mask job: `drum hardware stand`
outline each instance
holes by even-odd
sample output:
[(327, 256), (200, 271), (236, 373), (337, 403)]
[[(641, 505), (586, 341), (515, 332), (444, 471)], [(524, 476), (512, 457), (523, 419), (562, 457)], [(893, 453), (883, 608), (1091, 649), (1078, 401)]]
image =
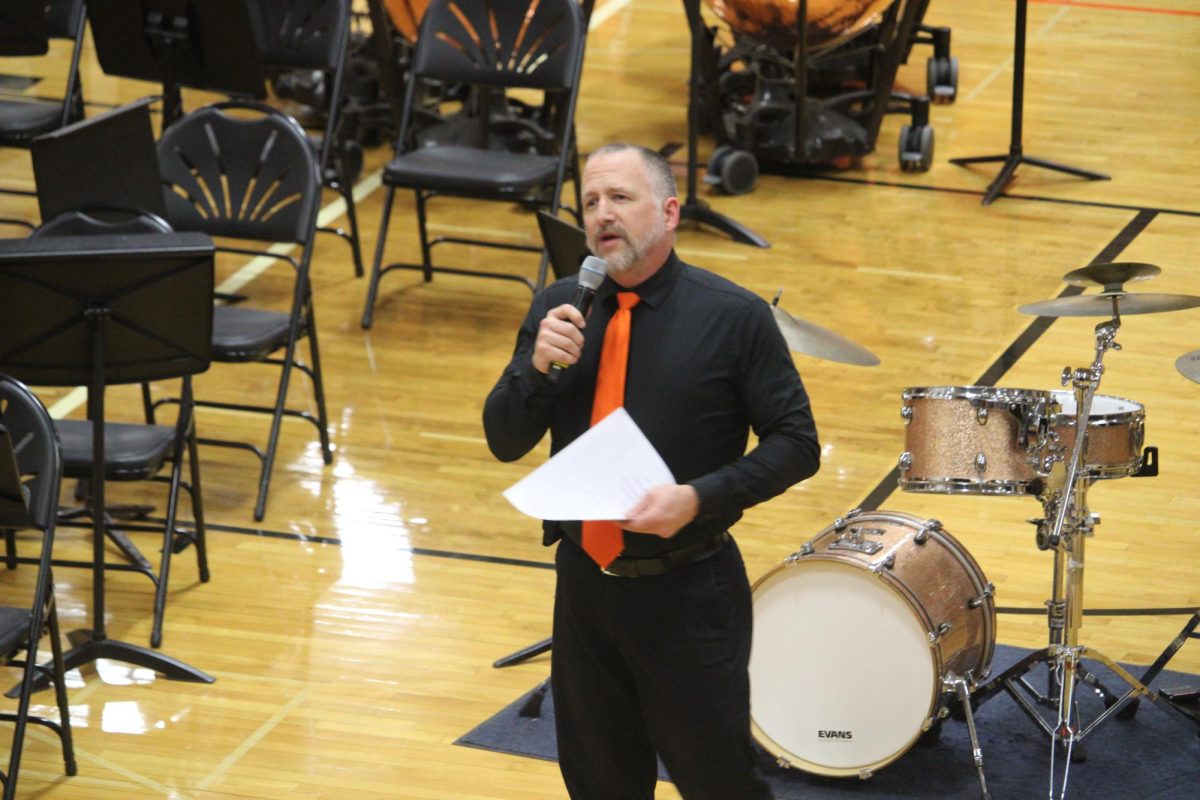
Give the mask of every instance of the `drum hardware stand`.
[(987, 787), (983, 763), (983, 755), (976, 729), (970, 697), (971, 690), (975, 686), (969, 675), (965, 678), (952, 675), (948, 675), (943, 684), (944, 690), (954, 693), (957, 697), (964, 714), (972, 747), (972, 753), (973, 761), (977, 771), (981, 790), (981, 800), (991, 800), (991, 796)]
[[(680, 206), (680, 219), (710, 226), (728, 235), (736, 242), (769, 249), (770, 243), (758, 234), (738, 222), (713, 210), (696, 197), (697, 146), (699, 122), (699, 105), (701, 58), (701, 50), (705, 45), (705, 31), (699, 8), (700, 0), (683, 0), (691, 35), (691, 50), (688, 107), (686, 195)], [(709, 88), (715, 90), (715, 73), (709, 83)]]
[(1110, 176), (1025, 155), (1023, 151), (1022, 136), (1025, 56), (1025, 40), (1027, 0), (1017, 0), (1014, 47), (1014, 70), (1012, 96), (1010, 148), (1008, 155), (999, 155), (950, 159), (951, 163), (963, 166), (979, 163), (1004, 162), (1001, 171), (987, 188), (982, 201), (982, 205), (989, 205), (1000, 195), (1010, 182), (1018, 166), (1024, 163), (1092, 180), (1109, 180)]
[[(1072, 384), (1076, 400), (1076, 434), (1061, 488), (1048, 488), (1042, 498), (1047, 517), (1039, 525), (1039, 538), (1055, 549), (1052, 597), (1046, 604), (1050, 638), (1048, 647), (1030, 654), (988, 682), (975, 694), (979, 705), (1003, 688), (1051, 739), (1049, 799), (1055, 800), (1056, 752), (1063, 747), (1066, 758), (1058, 798), (1065, 798), (1074, 748), (1101, 723), (1118, 713), (1136, 698), (1144, 697), (1185, 717), (1167, 701), (1151, 693), (1144, 684), (1107, 656), (1079, 643), (1078, 636), (1082, 623), (1084, 543), (1100, 519), (1088, 511), (1086, 497), (1092, 479), (1086, 468), (1087, 426), (1094, 398), (1103, 373), (1103, 355), (1108, 349), (1121, 350), (1115, 338), (1120, 322), (1117, 297), (1113, 297), (1113, 319), (1095, 326), (1096, 358), (1089, 368), (1063, 370), (1062, 384)], [(1088, 724), (1081, 726), (1076, 690), (1080, 680), (1096, 688), (1106, 702), (1106, 709)], [(1131, 688), (1120, 699), (1099, 687), (1099, 683), (1080, 663), (1085, 656), (1102, 663)], [(1049, 666), (1049, 697), (1038, 694), (1022, 677), (1039, 661)], [(1039, 703), (1057, 706), (1057, 716), (1052, 726), (1017, 686), (1032, 694)]]

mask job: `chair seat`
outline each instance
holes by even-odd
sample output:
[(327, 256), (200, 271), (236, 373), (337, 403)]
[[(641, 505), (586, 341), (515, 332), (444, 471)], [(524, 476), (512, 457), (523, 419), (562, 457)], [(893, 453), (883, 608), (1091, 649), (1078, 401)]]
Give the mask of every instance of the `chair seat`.
[(0, 606), (0, 655), (7, 656), (22, 646), (29, 638), (32, 615), (31, 609)]
[[(111, 480), (146, 480), (157, 474), (171, 452), (174, 438), (174, 428), (170, 426), (115, 423), (105, 423), (105, 478)], [(92, 424), (83, 420), (56, 420), (54, 425), (60, 441), (65, 477), (90, 479), (92, 467)]]
[(553, 180), (558, 166), (557, 157), (508, 152), (504, 150), (486, 150), (454, 145), (441, 145), (434, 147), (425, 147), (400, 155), (387, 164), (383, 172), (383, 182), (390, 186), (462, 193), (481, 193), (517, 192), (535, 188)]
[(217, 306), (214, 310), (213, 354), (215, 360), (229, 362), (260, 361), (287, 344), (290, 317), (287, 313), (235, 306)]
[(25, 143), (38, 136), (52, 131), (60, 127), (63, 109), (61, 104), (48, 102), (0, 101), (0, 141), (7, 143)]

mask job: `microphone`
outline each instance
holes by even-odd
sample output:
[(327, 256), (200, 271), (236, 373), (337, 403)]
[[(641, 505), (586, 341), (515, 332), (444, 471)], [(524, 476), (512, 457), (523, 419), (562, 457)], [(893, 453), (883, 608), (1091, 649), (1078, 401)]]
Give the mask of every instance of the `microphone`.
[[(577, 286), (571, 304), (586, 316), (597, 290), (602, 283), (606, 275), (607, 267), (605, 260), (596, 256), (589, 255), (584, 260), (579, 270)], [(560, 362), (552, 362), (547, 378), (552, 383), (557, 383), (560, 373), (567, 368), (567, 364)]]

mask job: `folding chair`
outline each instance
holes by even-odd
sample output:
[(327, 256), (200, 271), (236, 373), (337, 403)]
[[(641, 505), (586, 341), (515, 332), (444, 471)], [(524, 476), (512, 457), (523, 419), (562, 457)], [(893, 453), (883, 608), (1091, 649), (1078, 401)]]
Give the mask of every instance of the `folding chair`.
[[(218, 252), (267, 257), (287, 263), (295, 270), (288, 311), (253, 308), (246, 304), (218, 306), (214, 312), (213, 361), (229, 363), (269, 363), (282, 368), (273, 406), (197, 399), (198, 406), (271, 415), (271, 425), (265, 450), (245, 442), (204, 438), (201, 443), (240, 448), (256, 453), (261, 465), (254, 519), (263, 519), (284, 416), (303, 418), (316, 427), (325, 464), (332, 463), (312, 291), (309, 277), (321, 188), (316, 156), (304, 131), (291, 117), (258, 103), (226, 102), (200, 108), (174, 122), (163, 134), (158, 144), (159, 165), (166, 188), (167, 220), (176, 231), (197, 231), (216, 236), (260, 243), (290, 243), (302, 248), (298, 258), (262, 249), (228, 245), (216, 248)], [(287, 407), (286, 400), (293, 367), (310, 377), (317, 414)], [(310, 365), (296, 359), (297, 345), (308, 337)]]
[[(430, 198), (442, 195), (516, 203), (557, 214), (568, 173), (575, 184), (576, 214), (579, 206), (579, 173), (573, 123), (587, 27), (578, 0), (514, 0), (500, 4), (489, 0), (432, 0), (425, 13), (411, 63), (393, 159), (384, 168), (382, 179), (386, 189), (382, 219), (361, 326), (370, 328), (381, 276), (392, 269), (420, 269), (428, 282), (436, 272), (519, 281), (535, 290), (546, 283), (548, 260), (542, 247), (452, 236), (428, 238), (426, 204)], [(543, 253), (535, 281), (523, 275), (432, 265), (431, 248), (443, 242)], [(395, 193), (400, 188), (414, 190), (422, 259), (420, 264), (382, 264)], [(542, 91), (544, 101), (540, 106), (515, 101), (506, 94), (510, 90)], [(431, 125), (430, 117), (444, 102), (462, 110)]]
[[(61, 100), (36, 99), (0, 99), (0, 147), (27, 149), (34, 138), (83, 118), (83, 99), (78, 67), (82, 51), (85, 13), (84, 0), (6, 0), (0, 14), (0, 56), (28, 57), (46, 55), (50, 49), (50, 39), (64, 39), (72, 42), (70, 65), (65, 82), (65, 90)], [(0, 218), (0, 223), (32, 228), (32, 224), (16, 218)], [(35, 191), (11, 188), (0, 188), (1, 193), (34, 196)]]
[(320, 100), (326, 115), (325, 128), (320, 136), (311, 137), (324, 185), (338, 192), (345, 202), (349, 231), (337, 227), (320, 228), (344, 239), (351, 248), (356, 277), (364, 275), (353, 184), (362, 162), (361, 151), (345, 129), (345, 78), (348, 56), (351, 17), (350, 0), (252, 0), (250, 8), (261, 61), (269, 69), (310, 70), (322, 73)]
[[(5, 665), (22, 667), (22, 679), (17, 688), (18, 707), (15, 713), (0, 713), (0, 719), (15, 722), (11, 751), (3, 791), (4, 800), (15, 797), (27, 723), (40, 724), (55, 732), (61, 741), (66, 775), (77, 774), (64, 676), (65, 668), (57, 618), (51, 560), (62, 467), (52, 420), (43, 405), (23, 384), (0, 374), (0, 528), (7, 530), (32, 528), (41, 532), (41, 553), (30, 605), (0, 605), (0, 657)], [(29, 715), (35, 679), (39, 674), (54, 684), (59, 720)], [(48, 665), (37, 664), (38, 644), (44, 633), (49, 633), (52, 657)]]

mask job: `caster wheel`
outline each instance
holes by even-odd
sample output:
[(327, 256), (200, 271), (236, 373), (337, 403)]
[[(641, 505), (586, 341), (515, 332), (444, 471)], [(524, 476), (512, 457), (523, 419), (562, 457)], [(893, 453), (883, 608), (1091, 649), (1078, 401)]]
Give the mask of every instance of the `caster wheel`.
[(729, 145), (721, 145), (714, 150), (709, 159), (706, 166), (706, 173), (703, 178), (704, 183), (720, 188), (721, 179), (720, 175), (722, 165), (725, 160), (735, 149)]
[(731, 195), (745, 194), (752, 190), (758, 175), (758, 164), (753, 154), (747, 151), (724, 145), (714, 151), (707, 165), (707, 173), (704, 179), (705, 183), (715, 186), (721, 192)]
[(935, 104), (949, 104), (954, 102), (957, 96), (958, 80), (958, 59), (954, 57), (938, 58), (932, 57), (927, 60), (927, 94)]
[(934, 144), (934, 132), (932, 127), (927, 125), (912, 126), (904, 125), (901, 130), (899, 140), (899, 163), (903, 172), (921, 172), (928, 171), (932, 165)]

